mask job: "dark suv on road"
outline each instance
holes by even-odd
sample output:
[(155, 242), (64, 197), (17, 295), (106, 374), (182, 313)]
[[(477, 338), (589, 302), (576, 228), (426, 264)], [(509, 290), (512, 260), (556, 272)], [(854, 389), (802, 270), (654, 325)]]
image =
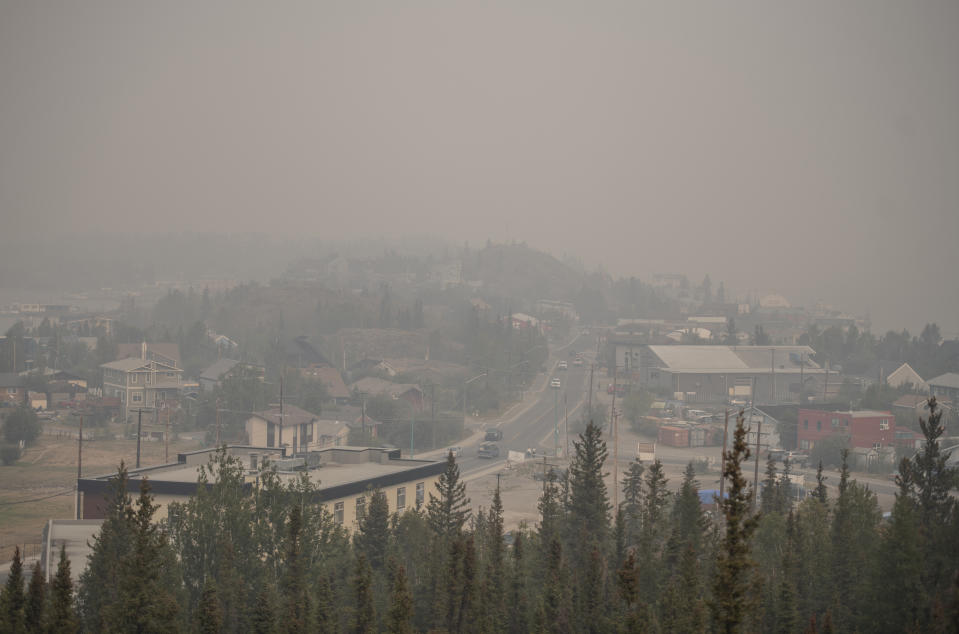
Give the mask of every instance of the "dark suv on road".
[(486, 431), (484, 441), (492, 441), (494, 442), (502, 440), (503, 436), (502, 431), (498, 429), (491, 429)]
[(495, 458), (499, 457), (499, 446), (489, 442), (485, 442), (480, 445), (477, 456), (480, 458)]

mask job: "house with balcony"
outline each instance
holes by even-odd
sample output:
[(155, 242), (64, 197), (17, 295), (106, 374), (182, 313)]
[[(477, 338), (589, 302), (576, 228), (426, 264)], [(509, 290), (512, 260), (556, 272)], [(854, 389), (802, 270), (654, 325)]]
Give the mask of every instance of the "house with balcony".
[(100, 365), (103, 375), (103, 398), (120, 398), (121, 412), (127, 420), (131, 419), (139, 410), (153, 412), (155, 408), (163, 407), (164, 401), (177, 401), (183, 382), (183, 370), (168, 358), (162, 361), (157, 358), (146, 358), (128, 357)]

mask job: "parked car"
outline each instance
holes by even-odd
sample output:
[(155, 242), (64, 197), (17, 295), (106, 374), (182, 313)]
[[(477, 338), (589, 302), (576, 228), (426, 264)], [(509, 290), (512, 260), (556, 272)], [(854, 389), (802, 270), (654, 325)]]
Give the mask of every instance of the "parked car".
[(550, 383), (550, 388), (557, 389), (561, 388), (561, 383), (559, 378), (553, 378)]
[(502, 440), (503, 436), (502, 431), (498, 429), (490, 429), (486, 431), (484, 439), (486, 441), (498, 441)]
[(568, 370), (568, 365), (567, 361), (560, 361), (558, 365), (558, 369), (561, 370)]
[(452, 453), (453, 457), (460, 457), (462, 452), (462, 448), (458, 446), (453, 446), (448, 448), (448, 453)]
[(499, 457), (499, 448), (497, 445), (490, 442), (485, 442), (480, 445), (477, 454), (479, 458), (495, 458)]
[(574, 359), (573, 364), (574, 366), (579, 367), (584, 365), (584, 359), (580, 356), (578, 356)]

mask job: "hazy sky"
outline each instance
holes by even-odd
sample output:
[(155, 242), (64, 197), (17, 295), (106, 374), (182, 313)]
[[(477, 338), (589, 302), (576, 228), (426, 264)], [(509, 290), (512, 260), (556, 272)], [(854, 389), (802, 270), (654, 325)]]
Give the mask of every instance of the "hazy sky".
[(143, 232), (174, 229), (262, 231), (335, 237), (435, 234), (455, 242), (518, 239), (555, 253), (571, 252), (618, 275), (679, 270), (698, 280), (707, 272), (737, 289), (778, 290), (801, 304), (821, 299), (856, 312), (869, 312), (878, 328), (939, 322), (946, 333), (959, 331), (959, 2), (846, 1), (842, 2), (497, 2), (45, 2), (0, 0), (0, 215), (5, 233), (26, 236), (47, 230)]

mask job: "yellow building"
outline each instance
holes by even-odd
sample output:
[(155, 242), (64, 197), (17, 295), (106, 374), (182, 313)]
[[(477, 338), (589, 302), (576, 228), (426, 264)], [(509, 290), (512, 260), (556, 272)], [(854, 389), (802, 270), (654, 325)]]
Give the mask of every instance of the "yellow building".
[[(314, 501), (327, 507), (336, 522), (352, 531), (368, 507), (370, 490), (379, 489), (385, 493), (391, 512), (400, 512), (426, 503), (428, 494), (445, 468), (445, 461), (421, 460), (402, 458), (399, 449), (391, 449), (344, 446), (326, 448), (293, 458), (283, 458), (278, 448), (246, 446), (228, 446), (227, 451), (245, 464), (247, 486), (251, 488), (264, 469), (264, 460), (277, 467), (281, 480), (290, 480), (299, 477), (304, 467), (318, 489), (318, 498)], [(207, 464), (215, 448), (180, 454), (176, 463), (131, 470), (128, 489), (132, 495), (137, 495), (141, 478), (148, 478), (158, 509), (154, 519), (165, 520), (170, 502), (188, 500), (197, 491), (197, 478), (200, 466)], [(114, 474), (78, 480), (82, 519), (103, 519), (110, 496), (110, 481)]]

